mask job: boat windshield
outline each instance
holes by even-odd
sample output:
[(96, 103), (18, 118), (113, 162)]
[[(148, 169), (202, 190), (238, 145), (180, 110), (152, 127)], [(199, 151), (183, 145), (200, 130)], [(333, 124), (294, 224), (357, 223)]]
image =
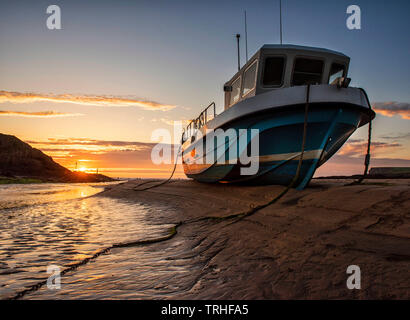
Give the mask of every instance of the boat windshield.
[(242, 97), (246, 95), (255, 88), (256, 82), (257, 60), (245, 71), (244, 76), (244, 80)]
[(263, 85), (267, 87), (281, 86), (283, 82), (283, 75), (284, 71), (285, 59), (284, 57), (266, 57), (264, 66), (265, 65), (263, 73)]
[(333, 63), (331, 67), (331, 69), (328, 83), (330, 84), (336, 79), (343, 76), (344, 74), (345, 66), (341, 64), (335, 63)]
[(292, 82), (292, 86), (295, 86), (311, 84), (320, 84), (322, 79), (323, 68), (324, 62), (321, 60), (306, 58), (296, 58), (295, 61)]
[(235, 103), (239, 100), (240, 95), (241, 81), (241, 77), (238, 77), (232, 84), (232, 90), (230, 94), (230, 105), (234, 104)]

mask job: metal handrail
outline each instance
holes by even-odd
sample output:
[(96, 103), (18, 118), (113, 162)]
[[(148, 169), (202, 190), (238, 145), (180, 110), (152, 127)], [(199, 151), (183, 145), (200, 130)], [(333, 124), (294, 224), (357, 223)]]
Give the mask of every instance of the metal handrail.
[[(191, 121), (183, 132), (183, 142), (187, 140), (189, 137), (194, 135), (194, 132), (202, 127), (208, 122), (216, 117), (216, 106), (215, 102), (212, 102), (203, 110), (197, 118)], [(213, 108), (213, 118), (208, 120), (208, 111), (212, 106)], [(186, 135), (187, 132), (187, 137)]]

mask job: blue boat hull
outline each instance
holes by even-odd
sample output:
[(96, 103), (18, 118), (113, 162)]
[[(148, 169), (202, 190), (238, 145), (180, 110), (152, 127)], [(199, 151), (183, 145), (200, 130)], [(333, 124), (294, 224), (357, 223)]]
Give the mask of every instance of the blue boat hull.
[[(203, 143), (202, 139), (193, 143), (183, 151), (184, 159), (183, 163), (185, 172), (188, 177), (203, 182), (219, 182), (257, 184), (274, 184), (289, 185), (295, 177), (301, 153), (303, 136), (304, 118), (304, 106), (299, 105), (279, 110), (273, 110), (253, 115), (252, 117), (241, 118), (226, 124), (220, 129), (234, 128), (239, 135), (239, 129), (259, 129), (259, 168), (256, 174), (249, 176), (241, 175), (241, 170), (244, 166), (239, 163), (231, 164), (227, 163), (229, 159), (229, 143), (223, 146), (226, 163), (214, 163), (210, 165), (198, 165), (193, 151), (198, 145)], [(349, 105), (320, 104), (316, 105), (312, 104), (309, 108), (306, 141), (300, 172), (295, 185), (298, 189), (302, 189), (309, 183), (317, 168), (328, 160), (332, 155), (336, 153), (368, 114), (362, 108)], [(250, 134), (247, 143), (251, 142)]]

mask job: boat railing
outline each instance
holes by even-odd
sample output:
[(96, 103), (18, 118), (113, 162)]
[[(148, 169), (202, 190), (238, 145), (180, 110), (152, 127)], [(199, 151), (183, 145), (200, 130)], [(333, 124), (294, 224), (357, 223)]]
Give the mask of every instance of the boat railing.
[(191, 137), (195, 135), (196, 131), (201, 128), (207, 123), (216, 117), (216, 106), (215, 102), (212, 102), (203, 110), (197, 118), (191, 121), (190, 122), (187, 126), (185, 130), (183, 131), (182, 142), (184, 142)]

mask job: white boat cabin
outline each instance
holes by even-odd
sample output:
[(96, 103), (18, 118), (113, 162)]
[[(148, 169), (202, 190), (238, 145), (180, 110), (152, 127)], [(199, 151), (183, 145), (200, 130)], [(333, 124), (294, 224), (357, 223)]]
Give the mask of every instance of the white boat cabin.
[(272, 90), (294, 86), (313, 84), (334, 84), (337, 79), (346, 78), (347, 76), (350, 58), (342, 53), (326, 49), (292, 45), (264, 45), (259, 51), (255, 53), (249, 61), (224, 85), (225, 97), (225, 110), (231, 107), (241, 100)]
[[(336, 84), (339, 86), (347, 87), (350, 81), (347, 76), (350, 59), (349, 57), (341, 53), (327, 49), (293, 45), (265, 45), (259, 50), (252, 57), (224, 86), (225, 95), (224, 110), (228, 109), (244, 99), (273, 90), (294, 86), (298, 86), (310, 84)], [(198, 118), (191, 121), (184, 131), (182, 141), (186, 141), (195, 134), (196, 130), (203, 127), (206, 123), (217, 116), (215, 104), (213, 101), (209, 106), (202, 111)]]

